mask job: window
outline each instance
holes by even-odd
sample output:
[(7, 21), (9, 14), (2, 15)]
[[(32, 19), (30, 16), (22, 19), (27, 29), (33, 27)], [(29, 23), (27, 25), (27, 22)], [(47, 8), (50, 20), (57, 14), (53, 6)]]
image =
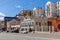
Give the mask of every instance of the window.
[(47, 25), (47, 23), (44, 24)]
[(50, 21), (48, 21), (48, 26), (52, 26), (52, 22)]
[(41, 23), (39, 21), (39, 26), (41, 26)]
[(36, 22), (36, 25), (38, 25), (38, 22)]

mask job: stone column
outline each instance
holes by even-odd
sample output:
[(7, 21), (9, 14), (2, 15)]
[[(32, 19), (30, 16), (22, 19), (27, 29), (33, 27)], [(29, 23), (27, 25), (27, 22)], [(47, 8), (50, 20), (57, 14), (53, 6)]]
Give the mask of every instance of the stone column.
[(52, 26), (52, 33), (54, 33), (54, 26)]
[(50, 27), (52, 26), (48, 26), (49, 28), (49, 32), (51, 32), (51, 28)]
[(36, 24), (34, 23), (33, 29), (33, 33), (35, 33), (36, 29)]
[(41, 26), (41, 29), (43, 33), (43, 26)]
[(43, 33), (43, 23), (41, 21), (41, 30)]

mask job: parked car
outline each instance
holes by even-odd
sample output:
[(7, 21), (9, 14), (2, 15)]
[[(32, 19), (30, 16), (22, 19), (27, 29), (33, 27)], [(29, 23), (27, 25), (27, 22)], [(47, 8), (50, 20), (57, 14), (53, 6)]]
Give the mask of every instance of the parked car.
[(19, 33), (19, 31), (20, 30), (16, 29), (16, 27), (15, 27), (11, 29), (11, 32), (15, 33)]
[(26, 28), (22, 28), (21, 31), (21, 33), (25, 34), (29, 32), (30, 31)]
[(3, 32), (2, 29), (3, 28), (0, 28), (0, 32)]

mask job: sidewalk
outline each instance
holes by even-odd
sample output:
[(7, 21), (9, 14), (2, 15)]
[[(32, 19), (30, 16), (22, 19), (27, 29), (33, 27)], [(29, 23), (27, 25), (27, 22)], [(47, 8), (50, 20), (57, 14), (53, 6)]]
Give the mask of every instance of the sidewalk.
[[(39, 32), (39, 31), (35, 31), (34, 33), (36, 34), (41, 34), (42, 33), (42, 34), (50, 34), (50, 32)], [(33, 32), (32, 32), (33, 33)]]
[(55, 35), (59, 35), (60, 37), (60, 32), (54, 32), (53, 34)]
[(51, 35), (49, 34), (54, 35), (60, 35), (60, 32), (40, 32), (36, 31), (35, 33), (31, 32), (33, 34), (48, 34)]

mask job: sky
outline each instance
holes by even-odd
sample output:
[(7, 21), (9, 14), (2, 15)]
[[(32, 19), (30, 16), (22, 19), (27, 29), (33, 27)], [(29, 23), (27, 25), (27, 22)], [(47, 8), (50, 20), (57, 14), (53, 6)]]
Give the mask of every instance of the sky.
[(17, 14), (22, 10), (24, 9), (25, 10), (30, 9), (31, 10), (35, 7), (43, 7), (41, 8), (45, 9), (45, 6), (46, 2), (50, 1), (55, 2), (60, 1), (60, 0), (0, 0), (0, 15), (13, 17)]

